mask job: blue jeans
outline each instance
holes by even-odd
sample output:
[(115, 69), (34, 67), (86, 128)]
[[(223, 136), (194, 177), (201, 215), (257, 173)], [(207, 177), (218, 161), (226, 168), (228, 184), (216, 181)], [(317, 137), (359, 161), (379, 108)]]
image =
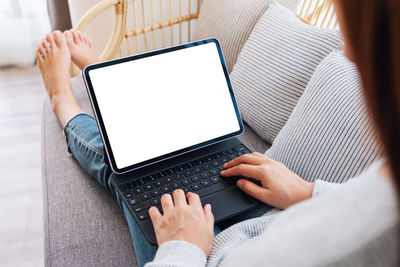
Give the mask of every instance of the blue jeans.
[[(135, 250), (138, 263), (140, 267), (153, 260), (158, 247), (150, 244), (146, 239), (130, 213), (128, 209), (111, 183), (110, 178), (112, 172), (110, 166), (105, 165), (103, 143), (96, 122), (93, 118), (86, 114), (79, 114), (70, 120), (64, 128), (68, 150), (73, 156), (84, 170), (102, 186), (113, 193), (127, 221)], [(216, 235), (224, 229), (238, 222), (253, 218), (258, 217), (265, 213), (270, 208), (266, 205), (261, 205), (249, 211), (222, 222), (215, 226), (214, 231)]]

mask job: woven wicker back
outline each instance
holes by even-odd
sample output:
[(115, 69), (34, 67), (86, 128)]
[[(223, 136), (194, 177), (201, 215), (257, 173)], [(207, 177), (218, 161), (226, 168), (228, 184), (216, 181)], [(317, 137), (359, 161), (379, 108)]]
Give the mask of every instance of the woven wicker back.
[(338, 23), (336, 15), (334, 9), (333, 2), (330, 0), (301, 0), (296, 13), (298, 17), (308, 24), (315, 26), (336, 29), (338, 28)]
[(200, 0), (135, 0), (127, 2), (128, 6), (127, 29), (121, 47), (120, 54), (130, 54), (143, 52), (183, 43), (190, 42), (192, 31), (195, 25), (195, 21), (199, 14)]
[[(109, 8), (115, 7), (115, 18), (113, 31), (108, 43), (100, 56), (100, 60), (108, 60), (116, 57), (140, 53), (169, 46), (190, 42), (192, 33), (199, 15), (200, 0), (103, 0), (86, 13), (78, 24), (76, 28), (82, 30), (99, 14)], [(298, 17), (307, 23), (315, 26), (333, 28), (338, 28), (337, 21), (331, 0), (301, 0), (296, 13)], [(79, 72), (75, 67), (71, 72), (76, 76)]]

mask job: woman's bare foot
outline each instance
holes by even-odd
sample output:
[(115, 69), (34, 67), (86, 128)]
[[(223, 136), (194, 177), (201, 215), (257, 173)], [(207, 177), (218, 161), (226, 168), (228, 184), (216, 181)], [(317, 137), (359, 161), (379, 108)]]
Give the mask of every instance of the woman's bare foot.
[(82, 69), (88, 65), (93, 64), (99, 61), (98, 57), (97, 57), (91, 41), (85, 34), (79, 31), (73, 30), (69, 30), (64, 32), (64, 36), (66, 40), (69, 50), (71, 54), (72, 61), (81, 69)]
[(71, 58), (64, 36), (60, 31), (56, 31), (46, 35), (46, 37), (38, 47), (36, 51), (36, 55), (39, 68), (42, 74), (43, 81), (48, 95), (54, 111), (59, 119), (63, 127), (64, 127), (69, 120), (76, 115), (82, 112), (76, 102), (76, 101), (71, 84), (69, 71)]

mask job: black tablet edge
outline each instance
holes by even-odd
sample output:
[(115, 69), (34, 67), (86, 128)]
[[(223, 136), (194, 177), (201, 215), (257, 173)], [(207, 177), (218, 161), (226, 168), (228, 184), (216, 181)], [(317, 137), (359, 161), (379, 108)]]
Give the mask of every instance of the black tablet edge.
[[(178, 156), (227, 140), (234, 137), (240, 136), (244, 130), (244, 126), (237, 104), (229, 77), (229, 75), (219, 42), (216, 38), (210, 38), (189, 43), (161, 49), (136, 55), (128, 56), (123, 58), (115, 59), (94, 64), (89, 65), (84, 68), (82, 72), (87, 91), (99, 130), (104, 146), (107, 158), (108, 158), (112, 171), (117, 174), (122, 174), (136, 170)], [(104, 67), (144, 58), (187, 48), (200, 45), (206, 44), (211, 42), (215, 43), (219, 54), (220, 60), (231, 97), (231, 98), (239, 125), (239, 130), (235, 132), (209, 140), (189, 147), (175, 151), (144, 161), (122, 168), (117, 167), (107, 134), (106, 128), (102, 119), (101, 114), (91, 82), (89, 72), (92, 70)]]

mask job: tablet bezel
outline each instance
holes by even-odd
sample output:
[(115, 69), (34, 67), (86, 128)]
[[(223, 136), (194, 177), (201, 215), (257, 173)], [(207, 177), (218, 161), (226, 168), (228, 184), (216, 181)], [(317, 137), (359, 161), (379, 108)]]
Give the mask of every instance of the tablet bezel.
[[(117, 59), (89, 65), (83, 69), (83, 76), (87, 90), (88, 95), (93, 109), (105, 149), (106, 155), (112, 171), (118, 174), (126, 173), (159, 162), (199, 149), (228, 139), (242, 134), (244, 129), (242, 120), (238, 108), (234, 95), (228, 73), (219, 42), (214, 38), (213, 38), (203, 40), (158, 50)], [(110, 66), (144, 58), (154, 56), (179, 50), (201, 45), (207, 44), (209, 43), (215, 43), (228, 87), (240, 129), (236, 132), (231, 133), (188, 147), (172, 152), (122, 168), (118, 168), (113, 153), (101, 113), (92, 84), (90, 77), (90, 71), (96, 69)]]

